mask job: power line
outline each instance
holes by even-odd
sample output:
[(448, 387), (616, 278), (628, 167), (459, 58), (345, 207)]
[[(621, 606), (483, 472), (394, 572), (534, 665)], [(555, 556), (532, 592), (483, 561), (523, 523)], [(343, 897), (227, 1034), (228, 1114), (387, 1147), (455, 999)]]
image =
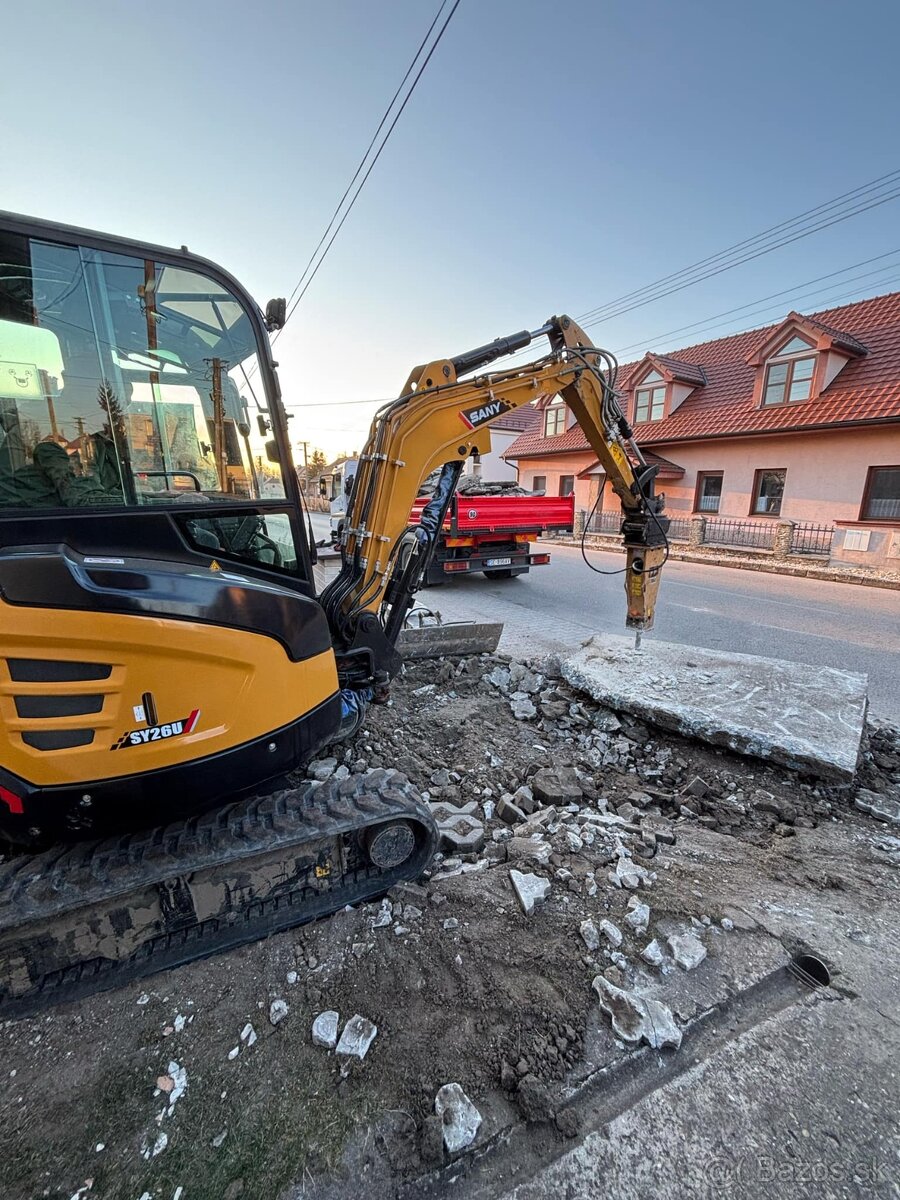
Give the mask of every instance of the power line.
[[(369, 144), (289, 298), (284, 325), (274, 333), (270, 344), (275, 344), (314, 279), (382, 153), (392, 133), (460, 3), (456, 0), (439, 31), (365, 173), (311, 273), (310, 268), (334, 225), (336, 219), (363, 167), (400, 94), (449, 0), (442, 1), (404, 76), (386, 108)], [(251, 388), (250, 378), (259, 368), (254, 361), (244, 379)]]
[[(580, 315), (575, 319), (586, 329), (628, 313), (758, 257), (900, 197), (900, 168), (771, 228), (705, 259), (624, 296)], [(751, 244), (769, 236), (773, 230), (791, 234), (751, 249)], [(798, 231), (788, 229), (812, 215), (819, 214), (818, 218)], [(745, 252), (729, 259), (731, 252), (745, 246)], [(516, 358), (528, 353), (526, 347), (510, 357)], [(711, 268), (696, 275), (696, 269), (705, 264)], [(672, 286), (659, 288), (671, 280)], [(632, 303), (623, 303), (632, 297), (636, 297)], [(895, 189), (884, 194), (884, 187)], [(835, 212), (836, 207), (843, 206), (843, 211)]]
[[(742, 323), (749, 317), (770, 314), (775, 316), (784, 309), (774, 308), (770, 305), (752, 312), (739, 320), (721, 321), (702, 325), (698, 332), (720, 328), (724, 325), (733, 327), (737, 324), (739, 328), (734, 332), (739, 333), (751, 332), (765, 327), (771, 321), (764, 321), (760, 324), (755, 323), (748, 328)], [(828, 306), (834, 306), (844, 299), (848, 300), (852, 297), (859, 298), (860, 287), (854, 287), (849, 290), (828, 297)], [(900, 281), (900, 274), (895, 274), (881, 281), (882, 285), (889, 285)], [(881, 268), (885, 270), (900, 267), (900, 263), (893, 263), (890, 268)], [(830, 293), (835, 285), (826, 289), (825, 293)], [(823, 295), (822, 290), (809, 295)], [(713, 318), (709, 318), (709, 322), (713, 322)], [(726, 333), (720, 337), (727, 337)]]
[(734, 267), (762, 256), (782, 247), (809, 236), (814, 233), (900, 197), (900, 188), (894, 192), (855, 209), (813, 226), (771, 245), (744, 256), (681, 284), (653, 295), (647, 299), (622, 308), (583, 324), (587, 328), (626, 314), (648, 304), (729, 270)]
[(305, 279), (319, 251), (332, 228), (345, 201), (364, 166), (381, 131), (402, 90), (414, 68), (433, 31), (448, 0), (443, 0), (439, 8), (397, 88), (384, 112), (378, 125), (358, 165), (309, 259), (287, 302), (289, 307)]
[(900, 179), (900, 167), (868, 183), (859, 186), (832, 199), (715, 253), (688, 266), (583, 313), (577, 320), (581, 323), (623, 304), (632, 301), (657, 288), (680, 279), (686, 275), (713, 264), (737, 251), (741, 252), (751, 246), (819, 214), (823, 216), (830, 210), (848, 201), (853, 204), (862, 198), (860, 194), (869, 193), (881, 187), (895, 187)]
[[(350, 213), (392, 134), (459, 5), (460, 0), (454, 0), (453, 6), (444, 21), (389, 127), (345, 210), (312, 271), (293, 301), (287, 312), (285, 323), (290, 319), (317, 274), (342, 227)], [(405, 82), (427, 39), (427, 34), (402, 82)], [(429, 30), (429, 34), (438, 20), (447, 0), (443, 1)], [(379, 131), (396, 99), (396, 93), (379, 126)], [(355, 181), (365, 161), (364, 157), (354, 176)], [(366, 156), (372, 148), (370, 143)], [(354, 185), (352, 180), (348, 190)]]
[[(797, 290), (831, 278), (847, 274), (848, 272), (900, 253), (900, 248), (849, 265), (841, 269), (792, 286), (747, 303), (651, 337), (645, 337), (615, 351), (617, 356), (639, 347), (660, 342), (663, 338), (667, 338), (706, 325), (710, 321), (744, 311), (764, 302), (784, 296), (797, 298)], [(883, 270), (892, 269), (895, 264), (890, 264), (889, 267), (865, 273), (857, 278), (878, 274)]]
[[(728, 310), (713, 314), (687, 325), (637, 341), (613, 351), (619, 357), (632, 349), (657, 343), (663, 339), (691, 329), (701, 331), (720, 319), (743, 311), (749, 317), (757, 314), (747, 310), (771, 300), (786, 296), (791, 298), (789, 302), (813, 295), (825, 294), (848, 283), (895, 270), (900, 264), (896, 261), (883, 267), (842, 280), (826, 288), (807, 293), (800, 290), (822, 281), (844, 275), (851, 271), (900, 253), (900, 248), (890, 251), (849, 265), (839, 270), (811, 279)], [(379, 406), (390, 402), (390, 398), (364, 399), (296, 402), (285, 406), (305, 410), (317, 407), (349, 407), (365, 405)], [(854, 288), (831, 299), (830, 304), (860, 292), (861, 288)], [(900, 277), (892, 276), (880, 283), (893, 283)], [(769, 307), (755, 310), (761, 312), (769, 311)]]

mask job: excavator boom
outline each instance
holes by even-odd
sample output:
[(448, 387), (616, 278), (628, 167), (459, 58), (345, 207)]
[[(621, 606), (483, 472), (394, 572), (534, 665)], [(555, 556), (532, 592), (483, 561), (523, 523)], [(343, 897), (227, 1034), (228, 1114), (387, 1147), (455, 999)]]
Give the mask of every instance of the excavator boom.
[[(399, 398), (379, 410), (359, 462), (342, 538), (342, 567), (322, 598), (339, 653), (339, 666), (348, 680), (370, 668), (375, 682), (382, 671), (391, 676), (397, 664), (391, 652), (426, 566), (448, 504), (467, 457), (490, 450), (490, 424), (496, 418), (545, 394), (560, 394), (573, 413), (621, 503), (626, 561), (627, 626), (640, 633), (652, 626), (661, 568), (667, 554), (667, 520), (652, 485), (656, 469), (645, 464), (615, 397), (615, 360), (592, 344), (576, 323), (566, 316), (553, 318), (537, 331), (515, 334), (454, 358), (433, 361), (412, 371)], [(463, 376), (525, 346), (540, 335), (550, 338), (550, 353), (540, 360), (498, 372)], [(408, 528), (408, 514), (424, 477), (440, 467), (440, 482), (417, 527)]]

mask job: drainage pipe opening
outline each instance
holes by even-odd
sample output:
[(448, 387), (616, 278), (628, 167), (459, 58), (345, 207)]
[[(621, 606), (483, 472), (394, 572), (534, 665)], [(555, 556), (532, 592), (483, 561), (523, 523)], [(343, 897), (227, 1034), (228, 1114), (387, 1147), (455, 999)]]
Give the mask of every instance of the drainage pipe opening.
[(811, 988), (826, 987), (830, 985), (831, 975), (829, 968), (821, 959), (814, 955), (808, 954), (799, 954), (792, 959), (791, 966), (792, 973), (802, 982)]

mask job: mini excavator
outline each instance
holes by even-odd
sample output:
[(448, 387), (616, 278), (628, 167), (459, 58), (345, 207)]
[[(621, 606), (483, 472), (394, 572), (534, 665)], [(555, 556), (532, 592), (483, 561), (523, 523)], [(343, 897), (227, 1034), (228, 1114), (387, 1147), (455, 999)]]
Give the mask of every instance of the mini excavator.
[[(663, 501), (616, 399), (614, 362), (568, 316), (412, 370), (399, 396), (379, 408), (359, 460), (341, 540), (339, 570), (319, 595), (314, 578), (315, 546), (308, 531), (268, 334), (285, 324), (283, 299), (260, 311), (237, 281), (215, 264), (191, 254), (10, 214), (0, 214), (0, 832), (9, 851), (0, 867), (0, 1017), (108, 987), (288, 928), (382, 894), (395, 883), (421, 875), (439, 839), (430, 811), (404, 777), (388, 769), (300, 786), (287, 779), (322, 747), (354, 733), (400, 669), (399, 639), (466, 459), (489, 450), (490, 421), (545, 394), (559, 394), (575, 417), (621, 503), (628, 627), (650, 628), (667, 544)], [(490, 364), (545, 338), (545, 353), (534, 362), (489, 371)], [(437, 469), (440, 480), (416, 525), (409, 514), (423, 478)]]

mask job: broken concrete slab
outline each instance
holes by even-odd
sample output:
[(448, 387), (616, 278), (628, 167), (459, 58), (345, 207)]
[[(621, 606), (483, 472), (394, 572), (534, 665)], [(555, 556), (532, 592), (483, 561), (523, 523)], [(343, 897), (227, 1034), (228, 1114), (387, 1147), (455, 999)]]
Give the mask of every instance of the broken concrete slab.
[(894, 824), (900, 824), (900, 800), (865, 789), (860, 789), (855, 800), (856, 808), (869, 814), (877, 819)]
[(631, 639), (610, 635), (594, 636), (582, 649), (561, 663), (564, 679), (601, 703), (638, 716), (655, 725), (793, 768), (849, 783), (856, 773), (867, 706), (867, 677), (859, 673), (768, 658), (645, 640), (641, 650), (635, 650)]

